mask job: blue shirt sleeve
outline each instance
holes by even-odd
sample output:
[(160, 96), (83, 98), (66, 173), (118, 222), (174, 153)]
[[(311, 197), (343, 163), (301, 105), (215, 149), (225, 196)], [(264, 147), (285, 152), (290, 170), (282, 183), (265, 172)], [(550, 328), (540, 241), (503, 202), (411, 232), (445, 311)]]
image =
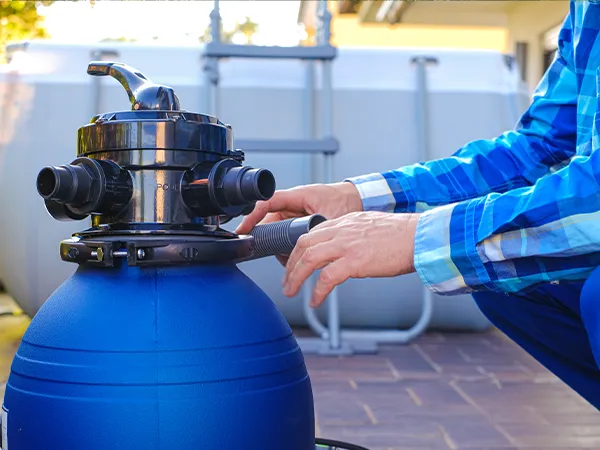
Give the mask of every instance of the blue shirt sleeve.
[[(483, 289), (501, 292), (520, 292), (536, 284), (564, 280), (585, 280), (594, 269), (600, 265), (600, 152), (596, 151), (589, 156), (575, 156), (569, 165), (559, 171), (541, 179), (532, 186), (518, 189), (502, 194), (490, 194), (481, 198), (445, 206), (425, 212), (419, 220), (415, 243), (415, 266), (421, 278), (430, 289), (441, 294), (461, 294)], [(598, 122), (593, 133), (597, 133)]]
[(364, 210), (374, 210), (388, 212), (421, 212), (440, 206), (480, 197), (492, 193), (501, 193), (532, 185), (541, 177), (562, 168), (576, 153), (577, 123), (577, 81), (574, 73), (569, 49), (572, 48), (572, 26), (568, 16), (559, 34), (559, 52), (536, 89), (531, 105), (522, 116), (514, 129), (503, 134), (495, 139), (470, 142), (450, 157), (405, 167), (382, 173), (376, 173), (345, 180), (354, 183), (361, 195)]
[[(538, 283), (566, 279), (585, 279), (594, 268), (600, 265), (600, 153), (593, 152), (588, 156), (576, 156), (578, 84), (572, 61), (572, 24), (568, 16), (559, 35), (559, 50), (536, 90), (531, 105), (521, 118), (516, 128), (495, 139), (470, 142), (451, 157), (377, 174), (368, 175), (347, 180), (354, 183), (361, 194), (364, 209), (394, 212), (422, 212), (415, 237), (415, 268), (426, 286), (440, 294), (458, 294), (487, 289), (500, 292), (516, 292)], [(593, 143), (599, 144), (597, 126), (594, 122)]]

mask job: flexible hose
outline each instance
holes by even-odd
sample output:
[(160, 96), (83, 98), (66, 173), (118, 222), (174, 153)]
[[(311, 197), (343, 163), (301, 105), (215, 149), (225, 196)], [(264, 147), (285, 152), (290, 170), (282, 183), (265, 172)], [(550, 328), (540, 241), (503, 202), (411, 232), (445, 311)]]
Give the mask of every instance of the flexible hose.
[(316, 438), (315, 444), (318, 445), (329, 447), (330, 450), (369, 450), (367, 448), (353, 444), (346, 443), (339, 441), (328, 439), (320, 438)]
[(257, 226), (248, 234), (254, 236), (254, 247), (251, 255), (239, 261), (247, 261), (269, 256), (282, 255), (289, 255), (293, 250), (298, 240), (302, 235), (307, 233), (316, 226), (325, 221), (323, 216), (316, 214), (310, 216), (285, 220)]

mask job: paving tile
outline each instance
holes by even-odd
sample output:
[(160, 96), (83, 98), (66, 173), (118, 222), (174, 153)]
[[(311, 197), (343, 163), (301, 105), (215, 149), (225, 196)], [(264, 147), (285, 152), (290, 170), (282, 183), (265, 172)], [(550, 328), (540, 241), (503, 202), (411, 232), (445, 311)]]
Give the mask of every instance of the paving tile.
[(450, 448), (443, 443), (425, 443), (421, 442), (415, 443), (413, 441), (412, 445), (409, 441), (406, 446), (399, 446), (379, 445), (375, 446), (369, 445), (367, 450), (447, 450)]
[(314, 371), (309, 369), (310, 376), (323, 380), (338, 380), (341, 378), (348, 381), (352, 380), (355, 381), (393, 381), (397, 379), (391, 371), (383, 372), (385, 371), (361, 371), (357, 370), (353, 371), (347, 371), (341, 370), (337, 371), (333, 370), (321, 370)]
[(590, 425), (582, 425), (578, 424), (574, 425), (555, 425), (551, 424), (545, 425), (531, 425), (514, 423), (512, 424), (505, 424), (500, 427), (508, 433), (508, 434), (516, 438), (523, 437), (544, 435), (545, 436), (558, 436), (581, 437), (591, 437), (600, 438), (600, 424)]
[(417, 343), (412, 347), (425, 358), (438, 373), (468, 376), (480, 376), (483, 374), (477, 369), (477, 365), (463, 359), (460, 354), (456, 345), (448, 344), (435, 344)]
[(514, 443), (520, 446), (537, 446), (549, 449), (562, 448), (572, 446), (576, 448), (600, 448), (600, 428), (597, 426), (588, 427), (584, 426), (535, 426), (519, 424), (507, 424), (500, 427), (505, 433), (511, 437)]
[(389, 366), (387, 364), (386, 358), (379, 354), (377, 355), (360, 355), (360, 357), (334, 357), (310, 355), (305, 356), (305, 360), (309, 368), (315, 370), (354, 370), (367, 371), (371, 370), (375, 371), (380, 370), (389, 370)]
[(370, 407), (378, 422), (383, 423), (395, 423), (407, 415), (423, 416), (460, 415), (477, 413), (476, 409), (462, 398), (446, 383), (442, 381), (429, 382), (425, 381), (395, 382), (387, 383), (357, 382), (357, 397)]
[(371, 425), (373, 421), (370, 411), (364, 404), (357, 399), (349, 397), (341, 397), (338, 395), (324, 395), (319, 397), (319, 401), (315, 405), (315, 409), (319, 426), (337, 425), (342, 426), (367, 425)]
[(399, 346), (401, 347), (393, 348), (387, 347), (381, 350), (381, 355), (387, 359), (401, 377), (416, 374), (429, 374), (434, 375), (438, 373), (432, 365), (412, 346)]
[(440, 426), (442, 426), (450, 440), (455, 444), (457, 448), (481, 449), (487, 447), (507, 447), (514, 446), (514, 443), (504, 434), (489, 420), (484, 417), (478, 416), (459, 417), (453, 416), (438, 419)]
[(493, 411), (486, 414), (490, 421), (497, 425), (511, 424), (515, 423), (529, 425), (547, 425), (551, 423), (537, 411), (529, 407), (516, 406), (518, 407), (511, 407), (504, 411)]
[(600, 425), (600, 413), (591, 406), (587, 407), (585, 412), (576, 414), (571, 414), (562, 412), (550, 411), (546, 412), (542, 411), (537, 412), (538, 415), (551, 425), (557, 426), (564, 425)]
[(561, 436), (556, 436), (541, 435), (537, 436), (531, 436), (515, 438), (517, 444), (528, 450), (533, 446), (537, 446), (543, 448), (544, 450), (557, 449), (563, 450), (567, 447), (574, 447), (580, 449), (596, 449), (600, 448), (600, 437), (583, 437)]
[[(525, 447), (518, 447), (517, 450), (548, 450), (548, 448), (546, 447), (531, 446), (527, 446)], [(591, 449), (594, 447), (583, 447), (580, 446), (576, 447), (560, 447), (560, 450), (578, 450), (587, 449)]]
[(314, 376), (311, 371), (311, 384), (314, 396), (317, 396), (327, 394), (338, 395), (342, 396), (353, 393), (356, 389), (356, 384), (347, 379), (342, 378), (340, 379), (319, 378), (318, 376)]
[(443, 449), (447, 450), (449, 448), (445, 442), (441, 431), (437, 430), (431, 432), (418, 434), (418, 432), (408, 430), (397, 425), (390, 425), (385, 427), (379, 426), (351, 427), (322, 427), (322, 436), (332, 439), (336, 439), (365, 446), (372, 450), (378, 448), (399, 447), (397, 446), (422, 449)]
[(387, 359), (378, 355), (362, 355), (359, 357), (334, 357), (316, 356), (310, 355), (305, 358), (307, 367), (312, 377), (323, 380), (334, 380), (338, 379), (355, 380), (376, 380), (383, 381), (396, 379), (393, 369)]
[(526, 381), (522, 382), (504, 383), (499, 387), (489, 380), (466, 382), (457, 381), (455, 386), (483, 410), (490, 414), (496, 413), (508, 413), (513, 410), (516, 415), (518, 410), (560, 411), (566, 413), (588, 412), (590, 407), (587, 403), (582, 403), (572, 390), (564, 385), (555, 383), (539, 384)]
[(420, 399), (421, 407), (426, 409), (437, 410), (443, 409), (453, 413), (458, 413), (459, 411), (472, 412), (472, 406), (460, 395), (452, 387), (449, 383), (442, 381), (437, 382), (417, 381), (404, 382), (405, 387), (414, 393), (416, 398)]

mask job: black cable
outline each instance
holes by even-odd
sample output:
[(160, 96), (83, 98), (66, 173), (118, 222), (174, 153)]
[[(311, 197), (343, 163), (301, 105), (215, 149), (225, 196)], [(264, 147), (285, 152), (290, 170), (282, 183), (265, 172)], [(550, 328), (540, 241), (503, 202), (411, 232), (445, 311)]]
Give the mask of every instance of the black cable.
[(318, 445), (327, 446), (331, 448), (329, 449), (336, 450), (334, 449), (343, 450), (369, 450), (367, 448), (353, 444), (346, 443), (339, 441), (329, 439), (319, 438), (315, 438), (315, 444)]

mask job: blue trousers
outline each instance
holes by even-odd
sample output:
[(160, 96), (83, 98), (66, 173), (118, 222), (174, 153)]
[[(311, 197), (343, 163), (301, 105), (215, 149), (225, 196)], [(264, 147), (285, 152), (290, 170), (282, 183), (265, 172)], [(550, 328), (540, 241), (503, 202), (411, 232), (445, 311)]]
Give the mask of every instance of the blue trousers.
[(484, 315), (497, 327), (549, 370), (561, 379), (596, 408), (600, 410), (600, 269), (598, 267), (584, 283), (564, 282), (540, 285), (524, 293), (510, 295), (486, 292), (474, 293), (473, 297)]

